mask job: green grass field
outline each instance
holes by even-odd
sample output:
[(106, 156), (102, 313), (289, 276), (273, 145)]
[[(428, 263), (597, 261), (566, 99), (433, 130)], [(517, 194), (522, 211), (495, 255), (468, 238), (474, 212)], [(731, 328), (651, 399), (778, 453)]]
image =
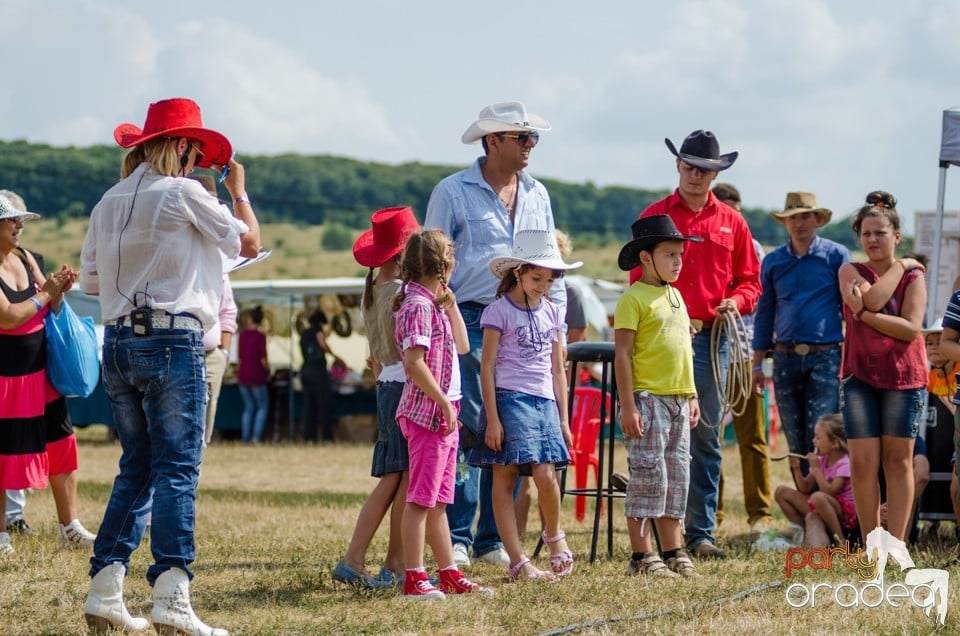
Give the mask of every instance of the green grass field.
[[(563, 523), (578, 560), (575, 574), (555, 584), (508, 584), (504, 570), (476, 563), (469, 575), (496, 590), (493, 597), (452, 597), (443, 602), (412, 603), (395, 593), (363, 593), (335, 584), (329, 572), (346, 547), (360, 506), (375, 482), (368, 475), (371, 447), (347, 445), (305, 446), (279, 445), (246, 446), (214, 442), (205, 454), (198, 497), (196, 578), (192, 590), (197, 613), (210, 624), (228, 628), (232, 634), (532, 634), (551, 633), (612, 634), (928, 634), (936, 631), (934, 621), (914, 607), (843, 609), (829, 602), (792, 610), (784, 599), (785, 582), (857, 582), (841, 565), (828, 572), (805, 570), (785, 579), (785, 553), (752, 551), (742, 504), (738, 455), (733, 447), (724, 449), (726, 518), (717, 533), (732, 557), (725, 561), (697, 562), (700, 579), (669, 582), (624, 576), (629, 551), (621, 501), (615, 502), (614, 556), (589, 565), (590, 524), (575, 522), (572, 501), (564, 501)], [(0, 562), (0, 634), (87, 634), (82, 608), (88, 585), (88, 553), (62, 551), (56, 546), (54, 505), (49, 491), (31, 492), (26, 516), (39, 534), (32, 538), (13, 537), (17, 553)], [(109, 495), (120, 451), (118, 444), (105, 442), (102, 426), (80, 430), (79, 517), (95, 531)], [(130, 611), (149, 616), (151, 591), (143, 576), (151, 560), (147, 538), (132, 560), (125, 590)], [(929, 538), (913, 555), (919, 567), (938, 567), (954, 559), (953, 524), (944, 524), (942, 538)], [(960, 633), (957, 569), (952, 565), (947, 626), (940, 633)], [(384, 526), (368, 552), (368, 568), (377, 571), (387, 546)], [(784, 462), (774, 464), (774, 485), (787, 482)], [(537, 523), (532, 514), (526, 544), (532, 551)], [(887, 571), (887, 582), (903, 578), (891, 565)]]

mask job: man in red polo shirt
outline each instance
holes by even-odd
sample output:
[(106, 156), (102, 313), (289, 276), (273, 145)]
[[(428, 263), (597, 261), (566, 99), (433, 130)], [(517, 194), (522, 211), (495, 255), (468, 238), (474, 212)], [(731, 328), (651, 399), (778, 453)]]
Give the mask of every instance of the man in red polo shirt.
[[(669, 138), (664, 142), (675, 157), (680, 185), (671, 195), (650, 205), (640, 216), (668, 214), (682, 235), (703, 237), (704, 242), (685, 244), (682, 270), (675, 285), (684, 299), (691, 322), (699, 330), (693, 340), (695, 381), (701, 408), (701, 419), (691, 436), (690, 485), (685, 523), (686, 543), (691, 553), (702, 558), (724, 558), (724, 552), (716, 546), (713, 531), (715, 526), (721, 464), (719, 428), (723, 412), (719, 397), (726, 382), (728, 346), (724, 338), (718, 347), (720, 378), (715, 377), (711, 358), (711, 328), (718, 314), (736, 310), (742, 315), (752, 312), (760, 293), (760, 264), (754, 249), (751, 233), (743, 217), (730, 207), (720, 202), (711, 191), (711, 185), (720, 172), (730, 167), (738, 156), (737, 152), (721, 155), (716, 137), (709, 131), (697, 130), (686, 137), (678, 152)], [(640, 268), (631, 272), (631, 284), (639, 278)]]

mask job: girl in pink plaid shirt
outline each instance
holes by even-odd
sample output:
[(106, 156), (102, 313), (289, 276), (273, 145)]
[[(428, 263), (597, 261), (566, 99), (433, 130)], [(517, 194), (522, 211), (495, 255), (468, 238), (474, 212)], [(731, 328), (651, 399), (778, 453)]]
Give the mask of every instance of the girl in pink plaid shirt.
[[(444, 599), (446, 594), (491, 592), (468, 580), (455, 565), (445, 507), (453, 503), (458, 442), (460, 386), (459, 363), (455, 355), (469, 352), (466, 328), (447, 281), (454, 266), (453, 245), (440, 230), (413, 233), (408, 240), (401, 266), (403, 285), (396, 301), (396, 339), (402, 356), (407, 378), (397, 410), (397, 422), (408, 443), (409, 457), (409, 482), (401, 526), (406, 570), (403, 595), (412, 599)], [(439, 568), (439, 589), (430, 580), (424, 568), (424, 544), (427, 536)]]

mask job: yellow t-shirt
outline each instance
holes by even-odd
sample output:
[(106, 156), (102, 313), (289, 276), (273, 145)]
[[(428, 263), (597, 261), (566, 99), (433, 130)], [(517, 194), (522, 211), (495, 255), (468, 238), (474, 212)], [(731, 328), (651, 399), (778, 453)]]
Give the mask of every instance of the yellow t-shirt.
[[(692, 340), (690, 333), (690, 323), (685, 304), (676, 289), (668, 286), (654, 286), (638, 281), (630, 287), (618, 301), (614, 321), (614, 329), (628, 329), (636, 332), (632, 357), (633, 391), (643, 390), (658, 395), (697, 395), (694, 382)], [(671, 306), (671, 297), (675, 305), (679, 301), (679, 307)]]

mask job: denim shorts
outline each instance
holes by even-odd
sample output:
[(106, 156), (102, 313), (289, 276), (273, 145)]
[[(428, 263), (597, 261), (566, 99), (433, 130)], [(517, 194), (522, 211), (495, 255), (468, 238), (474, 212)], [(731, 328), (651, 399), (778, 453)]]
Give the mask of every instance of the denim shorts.
[(371, 476), (379, 478), (388, 473), (402, 472), (409, 469), (409, 461), (407, 441), (402, 434), (396, 420), (396, 413), (404, 385), (402, 382), (378, 382), (376, 393), (378, 436), (374, 451), (371, 469)]
[(898, 390), (876, 388), (853, 376), (841, 379), (840, 394), (840, 404), (844, 422), (844, 429), (847, 439), (878, 438), (882, 436), (909, 438), (916, 437), (921, 421), (925, 414), (923, 407), (926, 389), (922, 388)]
[(495, 465), (519, 465), (521, 475), (532, 475), (532, 465), (552, 463), (559, 469), (570, 462), (570, 456), (561, 431), (558, 409), (555, 400), (525, 393), (497, 388), (496, 393), (497, 410), (504, 429), (504, 439), (500, 453), (489, 449), (483, 441), (487, 429), (485, 410), (481, 407), (478, 431), (481, 444), (467, 453), (467, 460), (470, 465), (489, 468)]

